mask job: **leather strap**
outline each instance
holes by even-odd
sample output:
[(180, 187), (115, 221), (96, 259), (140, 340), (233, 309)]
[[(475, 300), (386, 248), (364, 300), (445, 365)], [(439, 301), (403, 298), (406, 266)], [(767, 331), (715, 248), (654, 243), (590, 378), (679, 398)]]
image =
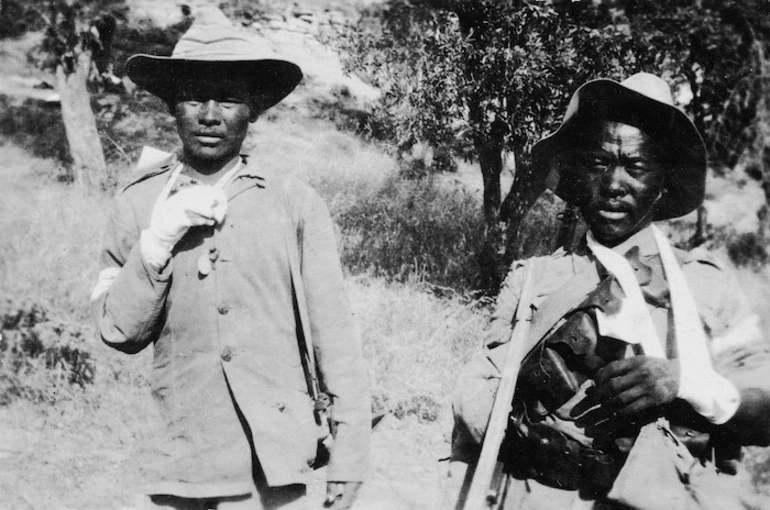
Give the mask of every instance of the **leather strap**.
[[(547, 298), (533, 315), (528, 343), (526, 351), (528, 352), (558, 324), (561, 319), (576, 308), (598, 285), (601, 281), (595, 266), (591, 264), (578, 272)], [(540, 266), (546, 267), (547, 263)]]

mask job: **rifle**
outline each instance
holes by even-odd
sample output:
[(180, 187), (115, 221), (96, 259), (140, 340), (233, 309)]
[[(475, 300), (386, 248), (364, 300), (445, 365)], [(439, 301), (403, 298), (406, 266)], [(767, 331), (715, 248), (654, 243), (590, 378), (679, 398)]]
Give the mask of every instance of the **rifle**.
[[(457, 510), (481, 510), (494, 508), (505, 500), (504, 485), (505, 477), (502, 471), (502, 463), (498, 460), (500, 448), (505, 435), (522, 360), (537, 341), (530, 339), (530, 315), (537, 262), (533, 258), (528, 265), (521, 294), (514, 318), (515, 324), (507, 349), (500, 382), (494, 401), (480, 455), (474, 466), (469, 466), (457, 506)], [(470, 486), (466, 494), (465, 489), (469, 482)]]

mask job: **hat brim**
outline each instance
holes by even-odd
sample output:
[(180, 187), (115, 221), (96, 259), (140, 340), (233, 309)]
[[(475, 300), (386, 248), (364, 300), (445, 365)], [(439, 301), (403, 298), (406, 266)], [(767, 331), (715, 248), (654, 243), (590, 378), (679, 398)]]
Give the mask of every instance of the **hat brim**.
[(546, 181), (549, 188), (568, 203), (579, 204), (581, 198), (575, 188), (578, 179), (574, 173), (577, 169), (570, 157), (574, 152), (576, 134), (588, 124), (600, 121), (617, 121), (637, 127), (654, 140), (661, 142), (666, 149), (665, 159), (669, 173), (665, 180), (666, 191), (658, 202), (654, 219), (661, 220), (679, 217), (692, 212), (704, 201), (707, 164), (707, 154), (704, 141), (692, 122), (681, 110), (623, 86), (614, 80), (600, 79), (586, 83), (575, 92), (568, 113), (558, 130), (538, 142), (532, 149), (532, 161), (535, 171), (547, 173)]
[(130, 79), (149, 92), (167, 102), (173, 100), (180, 83), (194, 76), (212, 75), (226, 77), (241, 76), (249, 80), (254, 93), (260, 96), (262, 105), (265, 110), (275, 105), (293, 91), (303, 77), (302, 72), (297, 65), (287, 61), (278, 59), (238, 60), (197, 60), (139, 54), (128, 59), (126, 63), (126, 72)]

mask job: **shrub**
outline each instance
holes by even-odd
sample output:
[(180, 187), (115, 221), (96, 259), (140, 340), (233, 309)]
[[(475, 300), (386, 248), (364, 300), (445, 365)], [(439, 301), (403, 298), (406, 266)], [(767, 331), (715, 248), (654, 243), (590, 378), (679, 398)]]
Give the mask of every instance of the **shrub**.
[(18, 398), (36, 401), (53, 402), (69, 394), (74, 387), (83, 388), (94, 381), (95, 367), (80, 327), (73, 323), (61, 322), (49, 319), (46, 310), (32, 301), (15, 302), (8, 299), (0, 309), (0, 405), (6, 405)]
[(483, 225), (478, 201), (466, 191), (444, 189), (431, 177), (414, 180), (405, 180), (393, 175), (381, 188), (353, 203), (336, 217), (343, 234), (342, 263), (355, 272), (366, 272), (398, 281), (416, 280), (439, 286), (451, 287), (458, 290), (475, 290), (478, 280), (479, 268), (478, 261), (479, 249), (482, 245)]
[(42, 20), (38, 13), (31, 9), (24, 7), (24, 2), (20, 0), (0, 0), (0, 38), (18, 37), (31, 30), (38, 30), (42, 28)]
[(70, 159), (65, 130), (58, 104), (29, 99), (20, 104), (13, 104), (6, 96), (0, 95), (0, 133), (35, 156), (43, 158), (52, 158), (63, 163), (68, 163)]
[(171, 152), (178, 143), (178, 138), (175, 124), (164, 103), (159, 99), (144, 91), (132, 95), (104, 94), (96, 97), (94, 101), (98, 127), (102, 141), (105, 157), (108, 163), (108, 174), (103, 181), (103, 188), (110, 190), (123, 181), (127, 170), (135, 165), (143, 146), (148, 145)]
[(767, 246), (761, 235), (756, 233), (744, 233), (728, 238), (726, 244), (727, 252), (732, 262), (737, 266), (748, 266), (757, 269), (763, 267), (770, 261), (770, 257), (767, 250)]

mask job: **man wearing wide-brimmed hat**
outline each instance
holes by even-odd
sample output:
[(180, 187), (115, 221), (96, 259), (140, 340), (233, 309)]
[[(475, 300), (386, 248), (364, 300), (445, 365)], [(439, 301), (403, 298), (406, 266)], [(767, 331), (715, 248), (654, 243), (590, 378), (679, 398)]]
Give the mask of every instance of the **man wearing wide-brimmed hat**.
[(291, 92), (302, 78), (301, 69), (240, 34), (217, 8), (204, 9), (169, 57), (137, 55), (127, 61), (128, 77), (169, 104), (183, 146), (179, 157), (147, 149), (137, 172), (118, 196), (101, 257), (102, 269), (91, 299), (101, 339), (118, 350), (134, 354), (152, 343), (154, 352), (152, 394), (159, 412), (156, 426), (145, 433), (136, 461), (146, 484), (143, 490), (152, 508), (197, 509), (306, 508), (306, 490), (317, 459), (324, 404), (330, 402), (333, 441), (328, 461), (326, 508), (349, 508), (367, 472), (371, 430), (368, 372), (343, 291), (343, 282), (330, 213), (315, 192), (294, 178), (275, 173), (259, 164), (258, 155), (248, 158), (240, 152), (249, 124)]
[(729, 270), (702, 250), (687, 252), (673, 248), (654, 222), (687, 215), (703, 203), (707, 165), (705, 144), (693, 124), (673, 103), (670, 88), (660, 77), (640, 72), (621, 82), (605, 79), (590, 81), (575, 91), (559, 129), (533, 146), (533, 163), (556, 195), (579, 208), (590, 230), (575, 249), (560, 249), (551, 256), (515, 262), (500, 294), (483, 349), (466, 368), (458, 383), (453, 451), (455, 461), (473, 463), (485, 433), (508, 349), (527, 273), (532, 271), (531, 299), (520, 318), (529, 322), (529, 337), (522, 341), (523, 355), (515, 361), (520, 370), (500, 457), (505, 461), (504, 508), (647, 508), (749, 508), (750, 495), (739, 488), (745, 479), (738, 462), (742, 445), (770, 444), (770, 351), (758, 328), (758, 320)]

